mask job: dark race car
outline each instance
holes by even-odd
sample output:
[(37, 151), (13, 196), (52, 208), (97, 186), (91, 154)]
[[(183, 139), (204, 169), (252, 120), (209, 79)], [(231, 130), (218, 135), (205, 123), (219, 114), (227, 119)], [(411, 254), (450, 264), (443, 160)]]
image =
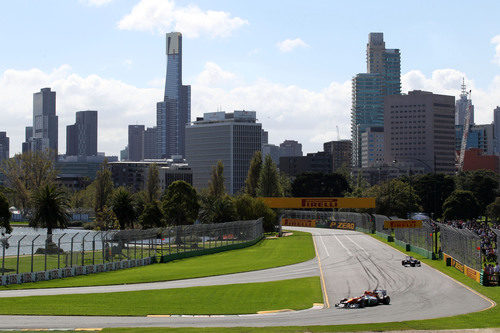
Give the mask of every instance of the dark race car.
[(383, 304), (388, 305), (390, 302), (390, 298), (387, 294), (386, 290), (377, 289), (372, 291), (365, 291), (363, 295), (359, 297), (351, 298), (346, 298), (342, 299), (339, 303), (335, 304), (335, 307), (344, 308), (363, 308), (366, 306), (375, 306), (379, 304)]
[(416, 259), (411, 256), (407, 256), (406, 258), (402, 260), (402, 265), (406, 267), (410, 266), (411, 267), (419, 267), (421, 266), (421, 262), (420, 261)]

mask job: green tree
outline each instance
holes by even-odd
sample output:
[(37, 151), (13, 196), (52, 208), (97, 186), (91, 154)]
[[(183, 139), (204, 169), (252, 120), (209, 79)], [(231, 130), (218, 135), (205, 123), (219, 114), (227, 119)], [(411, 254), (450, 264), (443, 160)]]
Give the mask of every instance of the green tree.
[(279, 173), (279, 177), (280, 187), (281, 187), (283, 196), (288, 197), (292, 196), (292, 183), (290, 177), (285, 173), (280, 171)]
[(119, 187), (113, 194), (111, 199), (113, 211), (118, 220), (121, 229), (129, 228), (134, 228), (134, 221), (136, 217), (136, 213), (134, 207), (133, 196), (127, 189), (123, 187)]
[(198, 197), (195, 189), (188, 183), (184, 181), (175, 181), (169, 185), (165, 194), (162, 199), (162, 206), (163, 212), (168, 223), (174, 225), (193, 224), (198, 215), (199, 208)]
[(6, 233), (10, 233), (12, 232), (12, 228), (10, 224), (11, 213), (9, 209), (9, 203), (7, 199), (4, 195), (0, 193), (0, 228), (4, 228)]
[(261, 151), (255, 151), (255, 152), (251, 160), (250, 165), (245, 183), (245, 193), (255, 198), (257, 191), (257, 189), (260, 173), (262, 166), (262, 155)]
[(98, 212), (97, 211), (95, 224), (96, 226), (95, 230), (109, 230), (118, 229), (120, 226), (117, 218), (115, 214), (111, 208), (107, 206), (104, 206), (102, 210)]
[(443, 204), (446, 199), (455, 189), (455, 184), (454, 179), (451, 175), (429, 173), (424, 175), (416, 176), (413, 182), (413, 186), (419, 198), (423, 208), (423, 211), (435, 218), (440, 218), (443, 212), (442, 209)]
[(199, 220), (203, 223), (220, 223), (233, 221), (237, 219), (237, 215), (235, 207), (233, 201), (231, 197), (227, 195), (220, 197), (216, 197), (209, 194), (205, 194), (200, 196), (200, 200), (201, 204), (199, 215)]
[(218, 198), (222, 198), (225, 193), (225, 187), (224, 182), (225, 180), (223, 175), (224, 167), (223, 162), (219, 160), (216, 166), (213, 166), (212, 169), (211, 178), (209, 182), (208, 190), (210, 195)]
[(263, 218), (263, 227), (266, 232), (275, 231), (275, 227), (278, 222), (277, 218), (277, 214), (265, 204), (262, 200), (263, 199), (255, 198), (245, 194), (236, 197), (234, 201), (234, 205), (237, 213), (237, 218), (241, 220), (252, 220), (260, 218)]
[(407, 218), (408, 213), (421, 211), (421, 207), (418, 205), (419, 200), (413, 188), (409, 184), (397, 179), (392, 180), (378, 185), (374, 185), (365, 192), (365, 196), (370, 197), (376, 197), (376, 206), (375, 211), (376, 213), (388, 216), (396, 216), (402, 218)]
[(471, 191), (455, 190), (445, 201), (443, 205), (443, 215), (444, 219), (448, 220), (459, 219), (469, 219), (476, 218), (480, 212), (480, 208), (477, 200), (474, 195)]
[(10, 193), (13, 204), (21, 210), (25, 210), (30, 208), (30, 199), (32, 194), (38, 189), (47, 184), (53, 183), (57, 176), (57, 171), (54, 162), (54, 154), (47, 152), (32, 152), (31, 151), (21, 154), (17, 154), (12, 158), (3, 162), (2, 172), (5, 176), (5, 182), (7, 187), (11, 189)]
[(292, 183), (292, 196), (297, 197), (342, 197), (351, 190), (348, 181), (343, 175), (336, 173), (327, 174), (321, 173), (312, 173), (309, 172), (298, 175)]
[(109, 168), (107, 160), (105, 160), (98, 171), (97, 170), (96, 178), (92, 184), (95, 190), (95, 196), (94, 209), (96, 213), (102, 210), (104, 206), (108, 205), (112, 195), (113, 191), (113, 185), (111, 172)]
[(149, 166), (147, 175), (146, 190), (147, 197), (147, 202), (150, 203), (154, 202), (155, 200), (159, 200), (160, 192), (160, 187), (159, 172), (158, 167), (156, 163), (154, 163)]
[(165, 226), (163, 213), (160, 208), (159, 203), (157, 200), (146, 204), (142, 213), (139, 218), (139, 222), (143, 229), (151, 228), (156, 227), (161, 227)]
[(60, 188), (59, 188), (54, 184), (45, 184), (33, 193), (33, 199), (32, 215), (29, 222), (30, 226), (35, 227), (43, 227), (47, 228), (47, 242), (48, 244), (52, 243), (52, 233), (54, 228), (66, 228), (69, 218), (67, 211), (70, 208), (69, 199), (66, 193)]
[(478, 201), (479, 207), (479, 215), (483, 215), (487, 206), (495, 200), (499, 185), (498, 175), (492, 171), (488, 170), (476, 170), (474, 171), (462, 172), (457, 175), (457, 188), (462, 190), (471, 191)]
[(257, 189), (257, 195), (263, 197), (279, 197), (283, 196), (283, 191), (281, 187), (279, 176), (277, 168), (275, 164), (272, 160), (270, 155), (266, 155), (259, 177), (259, 181)]
[(495, 201), (491, 203), (491, 204), (487, 206), (487, 216), (489, 217), (497, 222), (497, 224), (500, 224), (500, 197), (496, 197)]

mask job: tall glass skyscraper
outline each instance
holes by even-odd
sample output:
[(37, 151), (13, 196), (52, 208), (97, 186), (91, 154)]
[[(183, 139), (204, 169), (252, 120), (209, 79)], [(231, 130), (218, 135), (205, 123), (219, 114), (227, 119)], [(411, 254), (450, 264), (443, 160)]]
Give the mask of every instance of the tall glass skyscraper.
[(30, 130), (32, 137), (27, 137), (25, 143), (23, 143), (23, 151), (27, 150), (36, 151), (51, 151), (57, 160), (58, 146), (58, 116), (56, 116), (56, 93), (49, 88), (42, 88), (41, 91), (33, 94), (33, 125), (32, 130)]
[(352, 80), (351, 134), (352, 138), (352, 162), (354, 167), (361, 167), (361, 141), (362, 133), (369, 127), (379, 127), (384, 125), (384, 97), (390, 95), (399, 95), (401, 92), (401, 75), (400, 71), (401, 63), (399, 49), (386, 49), (383, 37), (383, 33), (370, 33), (366, 51), (367, 69), (367, 73), (361, 73), (356, 75)]
[(166, 33), (167, 70), (165, 86), (164, 101), (157, 103), (157, 126), (158, 134), (157, 136), (159, 157), (165, 158), (169, 158), (173, 155), (185, 155), (185, 127), (191, 120), (191, 85), (182, 85), (182, 34), (178, 32)]

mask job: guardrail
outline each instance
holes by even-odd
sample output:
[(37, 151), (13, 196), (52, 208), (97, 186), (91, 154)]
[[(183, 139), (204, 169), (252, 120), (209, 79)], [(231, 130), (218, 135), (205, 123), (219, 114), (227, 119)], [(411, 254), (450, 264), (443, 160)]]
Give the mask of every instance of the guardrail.
[(49, 237), (41, 234), (19, 235), (12, 235), (1, 239), (1, 272), (0, 285), (15, 284), (40, 281), (121, 269), (212, 253), (253, 245), (263, 237), (262, 219), (247, 221), (237, 221), (224, 223), (187, 225), (143, 230), (126, 230), (77, 232), (69, 230), (61, 230)]

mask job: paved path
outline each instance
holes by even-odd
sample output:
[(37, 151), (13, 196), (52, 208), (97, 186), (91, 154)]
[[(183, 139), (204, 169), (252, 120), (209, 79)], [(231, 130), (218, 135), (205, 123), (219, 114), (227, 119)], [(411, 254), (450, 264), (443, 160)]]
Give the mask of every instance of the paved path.
[[(404, 254), (362, 233), (341, 230), (292, 228), (313, 233), (321, 264), (328, 299), (332, 307), (319, 310), (308, 310), (260, 315), (220, 316), (175, 316), (159, 318), (141, 317), (99, 317), (27, 316), (0, 316), (0, 328), (54, 328), (160, 326), (188, 327), (193, 326), (255, 326), (326, 325), (398, 321), (425, 319), (468, 313), (485, 309), (491, 306), (491, 302), (437, 271), (425, 265), (413, 268), (405, 268), (400, 264)], [(167, 282), (163, 285), (170, 288), (192, 286), (197, 284), (207, 285), (264, 281), (315, 275), (319, 271), (313, 267), (315, 260), (301, 264), (266, 270), (215, 277)], [(377, 287), (387, 289), (391, 299), (391, 305), (352, 310), (336, 309), (332, 305), (343, 297), (360, 295), (364, 290), (373, 289)], [(150, 289), (156, 289), (159, 283), (122, 286), (127, 290)], [(65, 292), (87, 292), (87, 288), (66, 288)]]

